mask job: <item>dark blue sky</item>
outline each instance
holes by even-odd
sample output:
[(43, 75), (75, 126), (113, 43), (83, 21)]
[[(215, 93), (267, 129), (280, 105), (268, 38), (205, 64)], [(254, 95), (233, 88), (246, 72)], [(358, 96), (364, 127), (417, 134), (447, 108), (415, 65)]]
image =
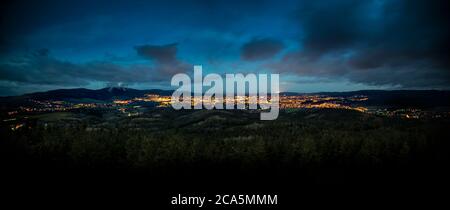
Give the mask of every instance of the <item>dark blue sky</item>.
[(445, 1), (394, 0), (390, 1), (376, 0), (242, 1), (79, 1), (12, 1), (1, 6), (0, 63), (0, 95), (13, 95), (50, 89), (79, 87), (100, 88), (108, 84), (126, 84), (135, 88), (160, 88), (169, 89), (170, 77), (179, 72), (192, 72), (193, 65), (203, 65), (204, 72), (231, 73), (263, 73), (272, 72), (281, 74), (281, 90), (303, 92), (330, 91), (342, 91), (364, 89), (444, 89), (450, 88), (449, 41), (449, 2)]

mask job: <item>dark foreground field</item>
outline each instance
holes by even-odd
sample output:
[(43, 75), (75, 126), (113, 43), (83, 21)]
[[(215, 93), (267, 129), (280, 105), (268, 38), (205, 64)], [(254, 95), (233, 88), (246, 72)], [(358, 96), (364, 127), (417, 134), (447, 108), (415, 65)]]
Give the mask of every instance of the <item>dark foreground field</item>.
[[(322, 200), (346, 203), (346, 199), (374, 202), (392, 198), (401, 202), (400, 194), (411, 193), (409, 200), (422, 193), (421, 187), (431, 187), (444, 188), (448, 183), (448, 169), (450, 145), (450, 123), (448, 119), (424, 120), (381, 117), (352, 111), (340, 110), (299, 110), (283, 111), (277, 121), (259, 121), (259, 113), (220, 111), (195, 111), (175, 112), (168, 109), (159, 109), (134, 117), (120, 117), (105, 113), (51, 113), (31, 117), (24, 128), (14, 131), (6, 127), (2, 127), (1, 154), (3, 172), (9, 178), (12, 188), (18, 196), (28, 193), (34, 198), (77, 203), (92, 199), (110, 204), (119, 203), (128, 196), (133, 202), (124, 205), (132, 205), (138, 203), (168, 205), (170, 197), (179, 193), (203, 194), (208, 193), (279, 193), (281, 205), (307, 203), (320, 206), (330, 204)], [(51, 189), (48, 194), (42, 193), (44, 189)], [(73, 193), (81, 197), (66, 195)]]

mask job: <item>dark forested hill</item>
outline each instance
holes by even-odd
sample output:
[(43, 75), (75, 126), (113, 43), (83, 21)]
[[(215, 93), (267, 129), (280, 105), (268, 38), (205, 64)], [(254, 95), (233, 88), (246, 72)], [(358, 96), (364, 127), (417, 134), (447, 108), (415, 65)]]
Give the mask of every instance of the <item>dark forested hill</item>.
[(129, 99), (137, 97), (141, 97), (147, 94), (172, 95), (172, 91), (170, 90), (150, 89), (152, 90), (140, 90), (129, 88), (122, 88), (114, 87), (112, 88), (106, 88), (94, 90), (82, 88), (70, 89), (63, 89), (53, 90), (45, 92), (39, 92), (27, 94), (20, 96), (0, 97), (0, 102), (4, 108), (4, 106), (12, 106), (21, 105), (29, 103), (29, 100), (59, 100), (82, 99), (90, 99), (104, 101), (109, 101), (115, 99)]

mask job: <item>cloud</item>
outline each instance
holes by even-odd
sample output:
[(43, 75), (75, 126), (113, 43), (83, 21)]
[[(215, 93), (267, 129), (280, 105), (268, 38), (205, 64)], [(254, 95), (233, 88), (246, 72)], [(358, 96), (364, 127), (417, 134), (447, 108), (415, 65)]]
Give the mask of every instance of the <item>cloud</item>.
[(287, 53), (279, 62), (275, 62), (269, 65), (274, 71), (288, 72), (300, 75), (341, 78), (353, 82), (374, 85), (387, 85), (411, 88), (450, 88), (450, 67), (449, 63), (450, 49), (448, 24), (450, 19), (448, 11), (449, 5), (448, 1), (421, 1), (417, 0), (383, 1), (376, 0), (370, 1), (345, 0), (333, 1), (319, 1), (302, 1), (293, 17), (303, 33), (297, 38), (301, 48), (296, 51)]
[(146, 45), (136, 46), (135, 48), (138, 54), (139, 55), (150, 59), (154, 59), (156, 62), (161, 63), (172, 63), (177, 61), (176, 57), (177, 49), (177, 45), (178, 44), (174, 43), (160, 46), (162, 45)]
[(283, 43), (280, 41), (274, 39), (266, 38), (260, 38), (258, 39), (254, 39), (244, 44), (241, 49), (241, 58), (244, 60), (250, 61), (263, 60), (271, 58), (281, 51), (284, 47)]
[(83, 66), (56, 59), (48, 55), (48, 49), (44, 49), (22, 55), (10, 56), (0, 63), (0, 80), (13, 82), (48, 85), (60, 85), (64, 84), (73, 85), (86, 85), (87, 83), (84, 78), (76, 77), (77, 72), (87, 72)]
[[(227, 1), (187, 1), (133, 2), (118, 0), (113, 3), (104, 0), (86, 3), (71, 0), (62, 2), (53, 0), (34, 2), (20, 0), (5, 4), (0, 10), (0, 80), (5, 86), (14, 82), (20, 85), (30, 84), (34, 87), (53, 85), (85, 87), (93, 81), (137, 83), (151, 83), (170, 80), (171, 75), (193, 69), (185, 60), (202, 64), (212, 72), (222, 72), (231, 69), (239, 71), (269, 71), (282, 72), (287, 75), (303, 76), (321, 81), (346, 81), (364, 88), (366, 84), (384, 87), (425, 88), (450, 88), (449, 2), (444, 0), (425, 1), (421, 0), (336, 0), (288, 1), (281, 3), (274, 1), (245, 1), (232, 5)], [(163, 45), (148, 44), (131, 47), (138, 43), (168, 43)], [(45, 50), (33, 52), (29, 50), (49, 47), (52, 51)], [(100, 57), (108, 52), (118, 56)]]
[(176, 45), (164, 45), (160, 46), (154, 45), (143, 45), (136, 48), (137, 53), (149, 59), (155, 59), (156, 63), (152, 64), (147, 63), (141, 64), (121, 65), (108, 60), (104, 61), (91, 61), (83, 63), (77, 63), (66, 61), (53, 57), (47, 48), (20, 55), (11, 56), (3, 59), (0, 63), (0, 81), (9, 84), (13, 83), (24, 85), (39, 85), (65, 87), (79, 87), (86, 86), (93, 82), (115, 83), (140, 84), (144, 84), (166, 82), (170, 81), (170, 77), (179, 72), (186, 72), (192, 67), (186, 63), (180, 61), (176, 59)]
[[(67, 0), (63, 2), (56, 0), (46, 0), (36, 1), (16, 0), (5, 2), (0, 9), (0, 32), (0, 53), (15, 51), (19, 48), (24, 49), (33, 49), (40, 44), (39, 41), (46, 42), (43, 47), (57, 48), (61, 46), (71, 48), (86, 49), (94, 45), (98, 48), (114, 45), (141, 43), (152, 41), (180, 40), (187, 37), (176, 37), (180, 34), (192, 36), (192, 30), (200, 31), (207, 30), (222, 32), (236, 32), (236, 23), (265, 14), (273, 9), (267, 0), (246, 0), (233, 5), (224, 0), (207, 1), (201, 0), (184, 0), (150, 1), (106, 0), (87, 1)], [(247, 23), (242, 26), (247, 28)]]
[(189, 68), (191, 68), (189, 64), (184, 63), (176, 58), (177, 50), (177, 43), (162, 45), (141, 45), (135, 47), (137, 54), (145, 58), (155, 61), (155, 67), (160, 74), (167, 76), (172, 76), (176, 74), (176, 73), (180, 73), (187, 72)]

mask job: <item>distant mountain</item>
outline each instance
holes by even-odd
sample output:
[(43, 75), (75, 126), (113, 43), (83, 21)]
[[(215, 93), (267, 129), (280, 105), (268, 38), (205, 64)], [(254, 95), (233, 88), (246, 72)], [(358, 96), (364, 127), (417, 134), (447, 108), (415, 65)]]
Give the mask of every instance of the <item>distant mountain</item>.
[(54, 90), (43, 92), (39, 92), (27, 94), (19, 96), (0, 97), (1, 107), (9, 107), (29, 104), (31, 100), (38, 100), (42, 101), (47, 100), (60, 100), (83, 99), (89, 99), (103, 101), (110, 101), (116, 99), (129, 99), (137, 97), (141, 97), (147, 94), (172, 95), (172, 91), (170, 90), (150, 89), (152, 90), (139, 90), (130, 88), (116, 87), (109, 88), (105, 88), (96, 90), (87, 89), (83, 88), (69, 89), (62, 89)]
[(86, 98), (98, 100), (110, 100), (118, 98), (123, 99), (127, 99), (144, 96), (146, 94), (152, 93), (153, 94), (170, 95), (172, 91), (158, 90), (160, 89), (148, 90), (140, 90), (129, 88), (115, 87), (110, 88), (106, 88), (95, 90), (86, 89), (82, 88), (76, 89), (63, 89), (27, 94), (22, 97), (38, 100), (62, 100), (72, 98), (78, 99), (82, 98)]

